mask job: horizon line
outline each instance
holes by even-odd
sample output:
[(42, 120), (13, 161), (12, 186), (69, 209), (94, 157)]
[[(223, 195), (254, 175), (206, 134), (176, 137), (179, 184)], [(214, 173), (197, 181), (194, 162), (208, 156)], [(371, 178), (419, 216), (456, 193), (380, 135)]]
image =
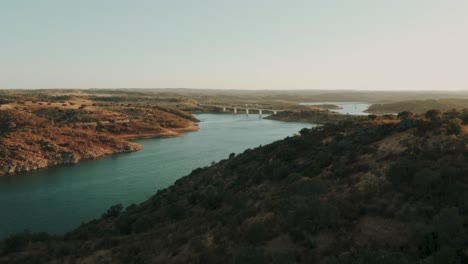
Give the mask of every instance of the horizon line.
[(468, 88), (466, 89), (439, 89), (441, 90), (429, 89), (426, 90), (420, 89), (358, 89), (360, 88), (354, 89), (259, 89), (255, 88), (251, 89), (247, 88), (198, 88), (194, 87), (190, 88), (186, 87), (150, 87), (152, 88), (144, 87), (77, 87), (39, 87), (37, 88), (0, 88), (0, 90), (127, 90), (131, 89), (146, 90), (194, 90), (229, 91), (244, 91), (248, 92), (259, 91), (298, 92), (314, 92), (312, 91), (319, 92), (442, 92), (468, 92)]

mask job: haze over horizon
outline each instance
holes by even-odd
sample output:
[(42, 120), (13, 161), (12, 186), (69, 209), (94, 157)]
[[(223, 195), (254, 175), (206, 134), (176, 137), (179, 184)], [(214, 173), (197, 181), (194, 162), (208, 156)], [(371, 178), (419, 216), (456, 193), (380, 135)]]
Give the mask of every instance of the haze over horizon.
[(252, 89), (380, 90), (468, 90), (468, 79), (465, 70), (468, 66), (468, 36), (466, 32), (468, 25), (468, 2), (460, 0), (439, 1), (435, 0), (351, 1), (338, 0), (318, 1), (240, 0), (172, 1), (102, 1), (5, 0), (0, 3), (0, 30), (2, 34), (0, 53), (0, 88), (159, 88)]

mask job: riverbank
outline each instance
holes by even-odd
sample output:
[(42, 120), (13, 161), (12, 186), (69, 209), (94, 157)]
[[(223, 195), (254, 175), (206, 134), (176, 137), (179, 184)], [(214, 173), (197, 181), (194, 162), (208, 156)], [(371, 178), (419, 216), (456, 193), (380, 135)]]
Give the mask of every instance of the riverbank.
[(310, 111), (288, 111), (280, 112), (276, 114), (265, 117), (266, 119), (289, 122), (299, 122), (315, 124), (323, 124), (336, 123), (342, 121), (349, 120), (362, 119), (363, 117), (348, 115), (341, 114), (333, 112), (326, 110), (312, 110)]
[(158, 190), (167, 187), (183, 176), (191, 173), (194, 169), (207, 166), (214, 162), (225, 159), (232, 153), (242, 153), (247, 149), (270, 143), (295, 134), (303, 128), (313, 126), (308, 124), (280, 122), (262, 119), (257, 116), (204, 114), (194, 116), (202, 121), (197, 123), (199, 130), (194, 133), (187, 133), (177, 137), (142, 139), (131, 140), (131, 142), (143, 146), (141, 151), (104, 156), (96, 160), (82, 160), (74, 165), (55, 166), (26, 173), (7, 175), (0, 177), (0, 207), (3, 211), (0, 221), (0, 239), (12, 233), (28, 229), (35, 232), (46, 231), (52, 234), (62, 234), (76, 227), (81, 223), (100, 217), (111, 204), (122, 203), (125, 207), (134, 203), (139, 203), (151, 196)]

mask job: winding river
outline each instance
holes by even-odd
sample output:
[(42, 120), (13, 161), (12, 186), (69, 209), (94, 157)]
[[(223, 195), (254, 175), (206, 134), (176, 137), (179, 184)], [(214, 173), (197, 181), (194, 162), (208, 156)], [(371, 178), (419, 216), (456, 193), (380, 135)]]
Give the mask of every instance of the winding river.
[(98, 217), (113, 204), (120, 203), (124, 205), (141, 202), (153, 195), (159, 189), (167, 187), (179, 178), (190, 173), (193, 169), (209, 165), (213, 162), (226, 158), (233, 152), (237, 154), (247, 149), (267, 144), (298, 132), (301, 128), (313, 126), (305, 123), (290, 123), (261, 119), (256, 115), (229, 115), (202, 114), (196, 115), (200, 120), (200, 131), (189, 133), (182, 137), (139, 140), (135, 141), (143, 145), (144, 149), (139, 152), (115, 155), (92, 161), (82, 161), (75, 165), (54, 167), (29, 173), (0, 177), (0, 239), (12, 233), (28, 229), (35, 232), (44, 231), (55, 234), (60, 234), (72, 229), (82, 223)]

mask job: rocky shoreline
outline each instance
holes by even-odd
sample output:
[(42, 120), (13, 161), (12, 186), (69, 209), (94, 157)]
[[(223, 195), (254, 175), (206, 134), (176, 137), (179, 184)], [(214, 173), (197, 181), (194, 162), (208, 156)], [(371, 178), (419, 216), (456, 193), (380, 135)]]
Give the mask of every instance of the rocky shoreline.
[(71, 151), (62, 151), (53, 155), (55, 156), (50, 158), (40, 157), (35, 157), (32, 159), (21, 161), (14, 161), (4, 165), (0, 166), (0, 176), (10, 174), (33, 171), (40, 169), (56, 166), (70, 164), (75, 164), (84, 159), (97, 159), (109, 155), (121, 153), (125, 153), (138, 151), (144, 148), (140, 145), (131, 143), (128, 145), (123, 147), (115, 148), (112, 147), (108, 149), (99, 151), (82, 153), (78, 153)]
[(192, 125), (185, 128), (181, 128), (159, 132), (151, 133), (146, 133), (126, 135), (119, 135), (117, 144), (113, 145), (101, 146), (92, 149), (80, 151), (68, 150), (59, 150), (48, 153), (30, 153), (34, 155), (22, 157), (21, 159), (5, 161), (0, 160), (0, 176), (10, 174), (32, 171), (54, 166), (70, 164), (75, 164), (82, 160), (86, 159), (90, 160), (97, 159), (110, 155), (124, 153), (134, 152), (142, 150), (143, 146), (139, 144), (126, 141), (129, 140), (158, 138), (183, 136), (184, 133), (189, 132), (194, 132), (199, 130), (198, 126)]
[(54, 166), (70, 164), (75, 164), (82, 160), (86, 159), (90, 160), (97, 159), (110, 155), (124, 153), (134, 152), (142, 150), (143, 146), (139, 144), (127, 141), (128, 140), (159, 138), (183, 136), (184, 133), (198, 131), (199, 127), (195, 124), (192, 124), (184, 128), (176, 128), (171, 130), (165, 129), (161, 131), (150, 133), (140, 133), (121, 135), (108, 139), (115, 144), (101, 145), (83, 150), (75, 150), (59, 148), (48, 152), (36, 153), (38, 152), (30, 152), (31, 155), (25, 155), (19, 159), (3, 160), (0, 159), (0, 176), (10, 174), (32, 171)]

